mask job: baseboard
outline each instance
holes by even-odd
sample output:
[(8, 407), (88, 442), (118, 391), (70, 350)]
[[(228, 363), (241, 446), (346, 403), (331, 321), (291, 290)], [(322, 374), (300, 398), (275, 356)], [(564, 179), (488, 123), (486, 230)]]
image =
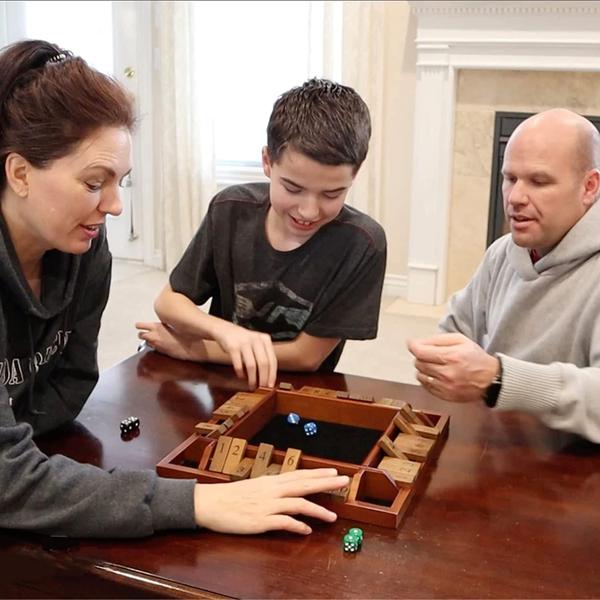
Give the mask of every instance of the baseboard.
[(404, 275), (389, 274), (385, 276), (383, 288), (383, 295), (395, 297), (406, 298), (408, 287), (408, 277)]

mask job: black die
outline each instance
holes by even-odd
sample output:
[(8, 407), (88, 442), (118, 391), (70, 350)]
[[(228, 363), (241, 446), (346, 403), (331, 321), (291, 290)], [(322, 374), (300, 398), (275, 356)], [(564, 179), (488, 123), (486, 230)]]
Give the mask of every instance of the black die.
[(121, 434), (126, 434), (138, 429), (140, 424), (139, 418), (131, 416), (121, 421), (120, 428)]

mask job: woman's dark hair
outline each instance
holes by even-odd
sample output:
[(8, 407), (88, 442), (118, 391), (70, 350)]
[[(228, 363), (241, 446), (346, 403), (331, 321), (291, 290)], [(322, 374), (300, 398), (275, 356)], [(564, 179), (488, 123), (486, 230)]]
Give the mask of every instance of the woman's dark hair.
[(292, 88), (280, 96), (275, 103), (267, 127), (267, 148), (271, 162), (278, 162), (283, 151), (289, 146), (320, 163), (330, 165), (351, 164), (355, 174), (366, 157), (371, 133), (371, 125), (368, 107), (356, 91), (352, 88), (324, 79), (312, 78), (299, 87)]
[(82, 59), (54, 44), (39, 40), (27, 40), (7, 46), (0, 51), (0, 194), (6, 187), (5, 163), (7, 156), (13, 152), (18, 153), (36, 167), (43, 168), (52, 161), (67, 155), (83, 140), (100, 128), (110, 126), (132, 129), (135, 122), (133, 100), (126, 90), (114, 79), (93, 69)]

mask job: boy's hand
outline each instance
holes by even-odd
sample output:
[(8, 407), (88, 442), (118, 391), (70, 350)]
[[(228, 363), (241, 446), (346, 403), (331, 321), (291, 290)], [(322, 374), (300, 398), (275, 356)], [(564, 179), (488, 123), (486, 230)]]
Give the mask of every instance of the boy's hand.
[(158, 322), (138, 322), (134, 325), (139, 330), (138, 338), (145, 340), (150, 347), (160, 352), (168, 355), (174, 358), (185, 360), (193, 360), (192, 344), (191, 340), (177, 333), (172, 329)]
[(254, 389), (258, 385), (264, 387), (275, 387), (277, 372), (277, 359), (270, 336), (264, 333), (252, 331), (228, 322), (223, 322), (213, 334), (214, 339), (224, 351), (230, 356), (233, 368), (239, 378), (247, 378), (250, 387)]
[(330, 522), (336, 521), (336, 514), (302, 497), (302, 496), (339, 489), (349, 484), (349, 478), (345, 476), (338, 476), (336, 469), (322, 468), (323, 469), (300, 470), (273, 476), (265, 476), (231, 483), (215, 484), (196, 484), (194, 499), (196, 521), (199, 526), (226, 533), (251, 534), (260, 533), (272, 530), (284, 530), (301, 534), (311, 534), (311, 527), (290, 515), (302, 515)]
[[(139, 329), (138, 337), (146, 342), (153, 349), (178, 359), (187, 360), (211, 360), (210, 343), (229, 359), (239, 378), (247, 378), (250, 387), (255, 388), (259, 385), (265, 387), (275, 387), (277, 372), (277, 360), (271, 339), (268, 334), (251, 331), (231, 323), (222, 321), (214, 335), (214, 342), (184, 335), (161, 323), (155, 322), (139, 322), (134, 325)], [(216, 362), (223, 362), (222, 358)]]

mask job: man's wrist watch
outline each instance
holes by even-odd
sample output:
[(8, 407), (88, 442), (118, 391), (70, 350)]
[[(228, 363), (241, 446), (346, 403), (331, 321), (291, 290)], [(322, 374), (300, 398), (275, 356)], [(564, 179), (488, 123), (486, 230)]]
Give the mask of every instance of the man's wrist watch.
[(488, 407), (492, 408), (496, 405), (498, 398), (502, 385), (502, 373), (503, 375), (502, 361), (500, 357), (496, 356), (499, 362), (499, 368), (498, 372), (490, 384), (484, 392), (483, 397), (484, 402)]

